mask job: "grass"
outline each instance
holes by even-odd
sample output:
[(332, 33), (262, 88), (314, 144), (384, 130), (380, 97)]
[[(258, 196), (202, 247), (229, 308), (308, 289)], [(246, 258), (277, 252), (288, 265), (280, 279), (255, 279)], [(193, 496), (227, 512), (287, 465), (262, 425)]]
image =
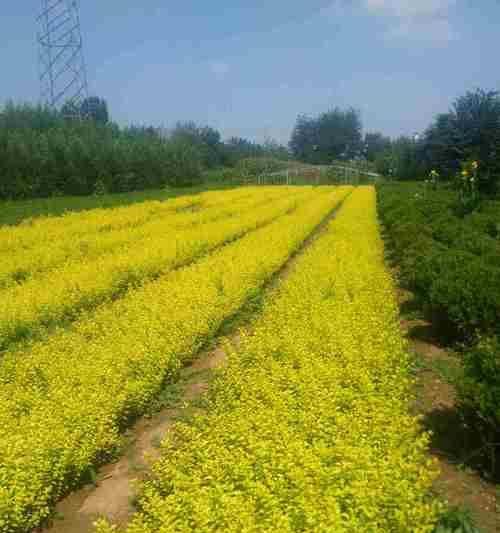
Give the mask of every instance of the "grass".
[(159, 449), (163, 440), (164, 437), (159, 433), (153, 436), (151, 440), (151, 444), (154, 448)]
[(182, 385), (175, 380), (177, 377), (173, 381), (171, 376), (169, 382), (166, 382), (159, 393), (152, 402), (148, 410), (149, 415), (162, 411), (164, 409), (168, 409), (176, 407), (182, 399)]
[(463, 375), (463, 370), (457, 357), (451, 358), (452, 357), (430, 360), (425, 358), (415, 351), (411, 349), (412, 363), (412, 373), (416, 374), (424, 370), (428, 370), (433, 372), (443, 381), (453, 386), (459, 381)]
[(424, 359), (419, 353), (412, 349), (411, 348), (409, 352), (411, 357), (410, 359), (411, 363), (410, 372), (411, 370), (412, 375), (416, 376), (423, 371), (428, 369), (428, 365)]
[(442, 517), (434, 533), (482, 533), (482, 531), (475, 526), (471, 511), (467, 508), (461, 507), (450, 507)]
[(446, 382), (454, 386), (463, 376), (463, 370), (458, 360), (450, 359), (435, 359), (429, 366)]
[(75, 212), (98, 208), (109, 208), (130, 205), (146, 201), (157, 200), (162, 201), (184, 195), (195, 194), (208, 190), (232, 188), (232, 183), (218, 182), (214, 183), (205, 183), (195, 187), (157, 189), (125, 193), (107, 194), (95, 196), (65, 196), (12, 201), (0, 201), (0, 225), (15, 225), (27, 219), (48, 216), (58, 216), (70, 211)]

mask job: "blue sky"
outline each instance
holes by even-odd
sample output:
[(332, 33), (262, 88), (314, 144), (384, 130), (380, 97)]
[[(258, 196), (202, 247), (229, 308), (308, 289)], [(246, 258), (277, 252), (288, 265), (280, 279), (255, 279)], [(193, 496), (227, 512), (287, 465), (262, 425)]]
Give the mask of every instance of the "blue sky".
[[(354, 106), (361, 111), (365, 130), (382, 132), (392, 136), (423, 131), (436, 113), (447, 111), (454, 98), (475, 87), (500, 90), (500, 69), (498, 59), (500, 48), (500, 1), (492, 0), (266, 0), (242, 1), (81, 0), (81, 17), (90, 92), (107, 98), (113, 119), (122, 124), (133, 123), (171, 126), (178, 120), (192, 120), (218, 128), (225, 138), (235, 134), (263, 142), (267, 135), (286, 143), (298, 113), (316, 114), (335, 106)], [(17, 101), (37, 101), (39, 92), (37, 75), (36, 16), (41, 1), (4, 2), (0, 19), (0, 104), (11, 98)]]

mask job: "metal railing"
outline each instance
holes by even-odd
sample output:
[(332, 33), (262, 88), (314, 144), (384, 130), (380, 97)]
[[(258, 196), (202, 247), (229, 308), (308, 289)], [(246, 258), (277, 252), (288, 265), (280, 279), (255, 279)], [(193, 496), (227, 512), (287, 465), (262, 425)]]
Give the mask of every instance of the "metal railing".
[(350, 167), (339, 165), (322, 165), (324, 166), (304, 167), (294, 167), (278, 171), (268, 172), (264, 172), (248, 180), (249, 183), (260, 185), (288, 185), (311, 184), (318, 185), (344, 183), (359, 183), (367, 181), (376, 181), (382, 178), (380, 174), (364, 170), (354, 167)]

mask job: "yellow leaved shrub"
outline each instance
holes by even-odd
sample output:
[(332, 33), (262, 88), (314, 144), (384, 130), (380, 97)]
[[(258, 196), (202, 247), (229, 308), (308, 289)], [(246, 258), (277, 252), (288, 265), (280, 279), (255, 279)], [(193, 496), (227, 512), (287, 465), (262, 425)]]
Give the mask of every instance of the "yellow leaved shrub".
[[(427, 437), (410, 411), (412, 385), (406, 348), (399, 329), (398, 311), (392, 279), (385, 268), (373, 187), (361, 187), (349, 197), (325, 233), (297, 260), (293, 271), (270, 298), (237, 352), (231, 351), (227, 367), (221, 371), (210, 393), (207, 415), (196, 417), (193, 424), (178, 424), (162, 445), (162, 458), (154, 465), (152, 479), (143, 485), (138, 512), (125, 533), (210, 532), (333, 532), (337, 533), (404, 532), (426, 533), (433, 532), (441, 506), (431, 497), (431, 485), (437, 471), (426, 455)], [(119, 531), (102, 520), (97, 525), (98, 533)]]
[[(330, 211), (349, 193), (349, 188), (306, 188), (293, 199), (283, 199), (257, 208), (252, 216), (242, 215), (237, 226), (226, 226), (227, 222), (203, 225), (185, 244), (191, 251), (196, 242), (228, 242), (228, 235), (232, 235), (232, 242), (200, 257), (188, 266), (171, 271), (126, 293), (118, 300), (105, 302), (92, 312), (84, 314), (69, 327), (58, 327), (44, 338), (13, 347), (3, 353), (0, 363), (0, 533), (15, 533), (36, 527), (47, 518), (57, 499), (77, 485), (99, 459), (114, 451), (120, 442), (120, 432), (130, 418), (143, 412), (165, 381), (211, 337), (225, 320), (239, 309), (286, 261)], [(149, 256), (136, 255), (135, 262), (150, 261)], [(158, 236), (160, 244), (167, 247), (169, 241)], [(133, 254), (128, 261), (135, 264)]]
[(85, 259), (79, 258), (58, 264), (49, 271), (32, 277), (21, 283), (0, 290), (2, 309), (0, 316), (0, 351), (10, 344), (26, 337), (35, 336), (45, 332), (46, 328), (64, 320), (69, 321), (75, 319), (82, 311), (89, 310), (107, 300), (116, 298), (130, 287), (159, 276), (199, 258), (206, 253), (247, 233), (267, 224), (293, 209), (302, 202), (314, 196), (312, 188), (306, 188), (298, 194), (284, 194), (252, 209), (241, 209), (232, 216), (193, 226), (176, 229), (168, 218), (166, 223), (159, 222), (152, 231), (145, 233), (143, 238), (98, 257)]

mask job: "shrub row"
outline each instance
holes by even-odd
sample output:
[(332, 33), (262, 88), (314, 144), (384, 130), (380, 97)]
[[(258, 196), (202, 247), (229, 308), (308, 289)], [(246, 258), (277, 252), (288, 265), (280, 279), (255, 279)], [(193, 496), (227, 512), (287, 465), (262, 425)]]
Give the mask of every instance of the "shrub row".
[(447, 246), (461, 249), (479, 256), (489, 256), (493, 263), (500, 252), (500, 203), (495, 201), (483, 201), (478, 210), (466, 215), (462, 215), (457, 193), (450, 189), (440, 189), (434, 190), (421, 184), (399, 184), (385, 184), (378, 189), (384, 192), (379, 202), (383, 208), (386, 225), (406, 223), (414, 224), (420, 224), (426, 235)]
[(500, 315), (500, 240), (483, 231), (494, 224), (495, 219), (500, 213), (477, 213), (461, 219), (453, 213), (453, 193), (426, 191), (422, 188), (398, 184), (394, 185), (383, 185), (378, 188), (380, 214), (392, 244), (392, 250), (401, 269), (402, 278), (423, 304), (431, 317), (441, 323), (448, 334), (471, 340), (478, 330), (489, 333), (500, 333), (500, 323), (497, 319)]
[(479, 210), (461, 218), (454, 214), (452, 193), (444, 191), (426, 191), (421, 187), (398, 185), (383, 185), (378, 188), (379, 208), (403, 280), (414, 293), (433, 322), (449, 340), (465, 341), (468, 346), (463, 354), (464, 378), (457, 385), (461, 404), (467, 413), (472, 412), (482, 427), (486, 428), (484, 435), (488, 443), (492, 442), (492, 434), (500, 430), (500, 227), (500, 204), (494, 201), (484, 203)]
[(195, 147), (185, 143), (166, 142), (157, 136), (131, 135), (119, 130), (117, 126), (96, 124), (92, 121), (75, 124), (60, 124), (45, 131), (30, 129), (7, 130), (0, 126), (0, 174), (3, 178), (0, 183), (0, 198), (13, 199), (50, 196), (60, 194), (81, 195), (108, 192), (122, 192), (161, 187), (167, 185), (176, 186), (197, 184), (201, 181), (201, 161)]
[(5, 226), (0, 226), (0, 253), (12, 252), (21, 248), (26, 250), (45, 245), (45, 243), (70, 236), (77, 238), (94, 233), (137, 227), (156, 217), (169, 215), (173, 213), (217, 206), (235, 200), (244, 199), (257, 192), (257, 188), (249, 188), (226, 191), (227, 195), (221, 196), (219, 191), (206, 191), (198, 194), (184, 195), (165, 201), (154, 200), (137, 202), (130, 205), (121, 205), (117, 207), (93, 207), (79, 211), (69, 211), (56, 216), (27, 217), (17, 225)]
[(115, 249), (129, 247), (152, 235), (167, 231), (171, 232), (236, 216), (291, 194), (291, 191), (261, 191), (253, 189), (242, 194), (241, 190), (229, 191), (221, 202), (219, 194), (207, 193), (177, 201), (163, 203), (157, 202), (146, 202), (139, 208), (107, 210), (97, 210), (85, 216), (65, 216), (61, 219), (44, 220), (36, 222), (29, 226), (24, 224), (12, 229), (0, 230), (0, 252), (2, 259), (0, 266), (0, 289), (48, 271), (67, 262), (81, 260), (86, 261), (96, 259)]
[[(261, 316), (252, 327), (252, 335), (244, 336), (239, 350), (230, 353), (228, 366), (220, 373), (211, 392), (206, 416), (197, 416), (192, 424), (178, 424), (162, 443), (162, 457), (153, 467), (152, 479), (143, 484), (139, 511), (125, 532), (137, 533), (213, 531), (238, 532), (384, 532), (393, 531), (432, 532), (441, 509), (429, 493), (435, 472), (426, 455), (427, 436), (420, 432), (418, 420), (409, 413), (411, 382), (405, 346), (399, 330), (398, 311), (390, 275), (385, 270), (382, 244), (376, 219), (374, 189), (357, 189), (347, 200), (325, 234), (297, 261), (292, 272), (268, 301)], [(102, 520), (96, 528), (99, 533), (119, 532)]]
[(238, 309), (279, 268), (346, 193), (347, 189), (315, 191), (314, 197), (292, 212), (224, 247), (188, 267), (180, 269), (132, 291), (119, 300), (105, 304), (94, 313), (75, 322), (70, 329), (59, 329), (46, 339), (32, 343), (21, 350), (6, 352), (0, 365), (0, 533), (16, 533), (34, 528), (47, 518), (55, 501), (87, 475), (90, 467), (115, 449), (120, 442), (120, 431), (129, 419), (143, 411), (165, 381), (213, 335), (224, 320)]
[(161, 220), (138, 243), (132, 238), (128, 243), (97, 258), (77, 258), (60, 264), (47, 272), (32, 276), (24, 282), (0, 290), (0, 298), (3, 303), (0, 319), (0, 351), (10, 343), (42, 331), (47, 327), (63, 320), (72, 320), (83, 310), (89, 310), (106, 300), (115, 298), (132, 286), (154, 278), (195, 260), (213, 249), (238, 238), (249, 232), (266, 225), (296, 208), (300, 199), (306, 201), (308, 196), (312, 199), (314, 195), (311, 189), (303, 188), (300, 196), (290, 195), (252, 210), (239, 209), (241, 215), (173, 231), (171, 219)]

